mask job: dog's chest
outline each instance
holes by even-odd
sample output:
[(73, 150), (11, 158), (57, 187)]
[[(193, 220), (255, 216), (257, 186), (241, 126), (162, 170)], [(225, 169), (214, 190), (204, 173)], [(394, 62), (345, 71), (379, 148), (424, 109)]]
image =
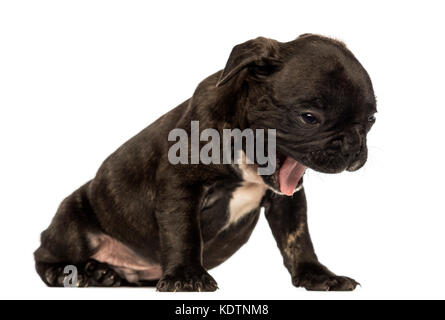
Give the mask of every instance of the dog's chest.
[(238, 166), (243, 180), (240, 186), (237, 187), (232, 193), (228, 208), (228, 213), (229, 215), (226, 227), (238, 222), (244, 216), (260, 206), (261, 201), (267, 189), (266, 185), (262, 179), (257, 173), (256, 166), (245, 164), (245, 156), (242, 156), (243, 163)]
[(259, 207), (260, 204), (265, 192), (265, 188), (259, 184), (246, 182), (242, 184), (242, 185), (235, 189), (230, 200), (228, 208), (228, 220), (226, 224), (226, 228), (227, 227), (237, 222), (244, 216), (253, 210)]
[(267, 187), (262, 179), (257, 173), (256, 168), (252, 165), (237, 165), (237, 169), (242, 179), (241, 181), (220, 181), (209, 189), (204, 199), (201, 209), (200, 218), (201, 230), (204, 242), (209, 241), (222, 232), (227, 233), (232, 227), (237, 226), (236, 231), (243, 227), (240, 225), (244, 222), (248, 224), (250, 220), (246, 216), (258, 209), (266, 191)]

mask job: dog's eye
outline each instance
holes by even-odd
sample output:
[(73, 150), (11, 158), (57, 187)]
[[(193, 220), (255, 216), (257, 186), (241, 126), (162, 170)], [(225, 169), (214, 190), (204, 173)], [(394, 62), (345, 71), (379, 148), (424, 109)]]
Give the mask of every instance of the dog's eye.
[(309, 113), (305, 113), (301, 114), (301, 117), (304, 122), (308, 124), (317, 124), (319, 122), (318, 120), (313, 114)]
[(376, 121), (376, 119), (375, 115), (373, 115), (368, 118), (368, 122), (372, 123)]

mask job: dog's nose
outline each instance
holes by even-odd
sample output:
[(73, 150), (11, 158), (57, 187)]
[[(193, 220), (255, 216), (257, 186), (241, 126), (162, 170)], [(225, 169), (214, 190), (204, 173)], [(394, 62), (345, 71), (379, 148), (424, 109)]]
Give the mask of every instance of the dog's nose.
[(331, 150), (335, 150), (335, 151), (343, 153), (344, 155), (348, 155), (355, 154), (359, 152), (361, 148), (361, 146), (360, 142), (343, 137), (331, 141), (330, 146), (329, 146)]
[(363, 142), (363, 138), (361, 133), (360, 128), (354, 127), (343, 135), (342, 137), (338, 138), (331, 143), (332, 147), (341, 149), (341, 151), (343, 154), (354, 158), (357, 154), (359, 154), (362, 148)]
[(361, 139), (359, 138), (355, 138), (345, 137), (342, 150), (344, 154), (353, 155), (355, 155), (360, 152), (361, 146)]
[(360, 127), (353, 127), (342, 137), (341, 141), (341, 145), (342, 153), (349, 156), (354, 157), (358, 154), (359, 154), (362, 148), (363, 142), (363, 138)]

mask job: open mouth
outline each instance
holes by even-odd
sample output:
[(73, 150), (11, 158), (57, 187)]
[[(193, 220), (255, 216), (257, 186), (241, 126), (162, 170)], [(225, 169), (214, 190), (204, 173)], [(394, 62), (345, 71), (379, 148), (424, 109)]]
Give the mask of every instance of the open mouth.
[(278, 177), (280, 188), (280, 192), (284, 194), (289, 196), (293, 195), (295, 190), (302, 182), (302, 178), (304, 174), (307, 167), (300, 163), (296, 160), (288, 156), (284, 156), (279, 160), (281, 165), (278, 172)]

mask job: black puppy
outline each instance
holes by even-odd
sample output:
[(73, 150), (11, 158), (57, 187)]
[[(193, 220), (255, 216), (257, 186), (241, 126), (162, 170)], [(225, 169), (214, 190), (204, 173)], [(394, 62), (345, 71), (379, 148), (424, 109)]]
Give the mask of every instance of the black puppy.
[[(365, 70), (343, 43), (321, 36), (306, 34), (286, 44), (264, 38), (251, 40), (234, 47), (225, 68), (202, 81), (191, 98), (160, 118), (122, 146), (104, 161), (95, 178), (81, 187), (62, 202), (49, 228), (41, 234), (41, 247), (35, 252), (36, 270), (48, 286), (63, 286), (65, 277), (64, 266), (71, 265), (77, 267), (77, 286), (110, 286), (151, 284), (156, 280), (158, 291), (215, 291), (217, 284), (206, 271), (225, 261), (247, 241), (258, 220), (261, 206), (265, 208), (265, 213), (294, 285), (311, 290), (353, 290), (358, 283), (350, 278), (335, 275), (319, 262), (314, 252), (307, 226), (305, 194), (301, 183), (306, 167), (328, 173), (358, 170), (367, 160), (366, 135), (375, 121), (376, 103), (370, 78)], [(168, 138), (169, 132), (176, 127), (190, 133), (193, 120), (199, 120), (200, 129), (213, 128), (220, 132), (227, 128), (276, 129), (277, 160), (275, 174), (258, 176), (258, 164), (172, 164), (167, 156), (172, 143)]]

